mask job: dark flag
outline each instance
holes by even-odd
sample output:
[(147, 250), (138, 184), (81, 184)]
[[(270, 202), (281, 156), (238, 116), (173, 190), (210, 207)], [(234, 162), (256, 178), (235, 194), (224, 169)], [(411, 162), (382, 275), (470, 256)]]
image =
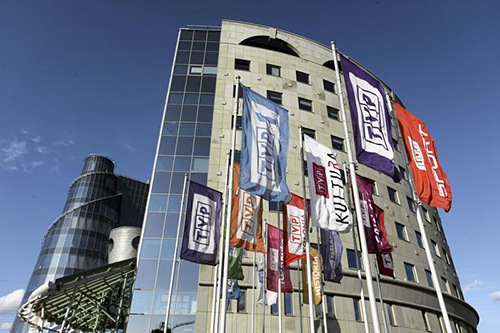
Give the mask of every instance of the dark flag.
[(324, 280), (339, 283), (343, 277), (344, 272), (341, 263), (341, 259), (343, 250), (343, 246), (338, 233), (334, 231), (324, 229), (320, 229), (321, 233), (321, 255), (322, 253), (324, 268), (323, 266), (324, 276)]

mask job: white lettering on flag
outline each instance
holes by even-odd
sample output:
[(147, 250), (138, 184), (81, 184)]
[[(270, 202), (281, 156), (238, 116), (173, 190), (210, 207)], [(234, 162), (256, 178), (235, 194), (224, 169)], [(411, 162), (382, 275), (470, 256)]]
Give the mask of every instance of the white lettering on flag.
[(214, 222), (216, 218), (215, 214), (216, 214), (217, 203), (205, 196), (195, 193), (193, 196), (193, 211), (191, 215), (190, 228), (188, 247), (191, 250), (208, 254), (213, 254), (215, 247), (215, 235)]
[(257, 241), (257, 231), (259, 219), (259, 214), (260, 206), (262, 201), (261, 197), (251, 194), (245, 191), (240, 189), (240, 194), (238, 197), (240, 201), (239, 206), (238, 219), (239, 223), (236, 233), (236, 238), (243, 240), (256, 245)]

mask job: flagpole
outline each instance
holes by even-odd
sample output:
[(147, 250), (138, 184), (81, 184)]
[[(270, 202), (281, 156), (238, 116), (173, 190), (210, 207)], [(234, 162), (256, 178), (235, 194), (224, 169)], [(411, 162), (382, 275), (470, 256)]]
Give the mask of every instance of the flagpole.
[[(262, 332), (265, 333), (265, 323), (266, 313), (267, 293), (267, 263), (268, 265), (267, 258), (267, 253), (265, 253), (264, 256), (263, 286), (264, 286), (263, 305), (263, 311), (262, 328)], [(265, 234), (265, 243), (267, 251), (268, 251), (268, 230), (267, 219), (264, 220)]]
[[(433, 282), (441, 312), (442, 312), (443, 318), (447, 332), (452, 333), (453, 332), (446, 307), (435, 267), (434, 262), (430, 248), (428, 239), (422, 216), (423, 214), (422, 203), (419, 198), (417, 193), (413, 175), (406, 153), (402, 153), (408, 173), (410, 186), (411, 186), (413, 201), (417, 203), (417, 213), (416, 211), (418, 225), (427, 259), (431, 272), (431, 277)], [(391, 102), (389, 94), (386, 93), (386, 101), (389, 109), (393, 115), (395, 122), (395, 126), (399, 135), (398, 134), (399, 141), (403, 141), (402, 146), (405, 148), (404, 141), (401, 137), (401, 132), (398, 121)]]
[[(222, 268), (223, 256), (224, 252), (221, 245), (220, 247), (219, 252), (219, 261), (217, 267), (217, 274), (216, 288), (214, 283), (214, 289), (216, 289), (215, 297), (216, 298), (215, 313), (215, 321), (213, 327), (213, 331), (216, 331), (219, 326), (220, 304), (221, 285), (222, 277)], [(221, 209), (223, 218), (221, 219), (221, 223), (219, 244), (222, 245), (224, 242), (224, 233), (225, 229), (224, 227), (226, 219), (224, 214), (227, 214), (227, 210), (228, 188), (228, 181), (230, 169), (230, 158), (231, 154), (229, 150), (226, 155), (226, 168), (224, 188), (224, 195), (223, 204)]]
[(251, 318), (252, 316), (251, 323), (251, 333), (255, 333), (255, 303), (256, 305), (255, 298), (255, 274), (256, 276), (255, 267), (255, 262), (256, 252), (253, 252), (252, 261), (252, 307)]
[(164, 333), (167, 333), (168, 323), (170, 312), (172, 296), (173, 286), (175, 273), (177, 264), (180, 260), (177, 259), (178, 246), (179, 242), (181, 225), (184, 204), (184, 200), (188, 178), (188, 173), (185, 173), (181, 203), (179, 214), (178, 225), (175, 245), (173, 257), (173, 263), (171, 271), (171, 277), (169, 287), (169, 291), (167, 301), (167, 306), (165, 320)]
[[(355, 231), (357, 226), (357, 222), (356, 219), (353, 219), (353, 225), (354, 223), (352, 235), (355, 254), (355, 258), (357, 267), (357, 273), (360, 284), (360, 297), (362, 310), (365, 316), (367, 315), (366, 306), (363, 282), (361, 271), (361, 265), (359, 257), (359, 252), (357, 244), (356, 239)], [(369, 329), (368, 320), (364, 320), (365, 333), (370, 333)], [(344, 170), (346, 177), (348, 183), (350, 184), (349, 176), (347, 177), (348, 172), (346, 169), (346, 164), (347, 163), (343, 162)], [(348, 193), (351, 194), (346, 197), (350, 198), (352, 193)], [(350, 192), (349, 186), (348, 191)]]
[(303, 201), (305, 220), (305, 225), (306, 255), (306, 262), (307, 270), (306, 275), (308, 286), (308, 291), (310, 327), (310, 333), (315, 333), (314, 320), (314, 314), (313, 301), (312, 286), (310, 249), (309, 228), (309, 215), (308, 208), (306, 200), (306, 189), (304, 169), (304, 162), (303, 139), (302, 126), (299, 126), (300, 153), (301, 161), (302, 179), (303, 197)]
[(278, 202), (278, 217), (277, 221), (278, 227), (278, 272), (279, 276), (278, 283), (278, 316), (279, 320), (278, 327), (278, 333), (282, 333), (282, 304), (281, 289), (282, 277), (281, 256), (282, 252), (281, 251), (281, 220), (280, 218), (282, 206), (281, 202)]
[(301, 275), (300, 266), (297, 261), (297, 266), (298, 284), (298, 289), (299, 303), (299, 307), (300, 325), (300, 333), (303, 333), (303, 327), (302, 308), (303, 304), (302, 304), (301, 285)]
[(224, 263), (223, 268), (222, 291), (222, 303), (224, 307), (220, 324), (220, 333), (225, 333), (226, 329), (226, 312), (227, 292), (228, 270), (230, 235), (230, 223), (232, 207), (233, 190), (234, 165), (234, 161), (236, 138), (236, 127), (239, 103), (240, 76), (236, 76), (236, 82), (234, 109), (232, 127), (231, 158), (228, 186), (229, 191), (226, 220), (226, 228), (224, 250)]
[[(357, 183), (356, 178), (356, 166), (357, 162), (354, 160), (351, 149), (350, 137), (347, 125), (347, 118), (343, 98), (343, 94), (338, 65), (337, 53), (335, 44), (332, 40), (331, 44), (335, 69), (338, 89), (339, 89), (339, 100), (342, 114), (345, 140), (346, 144), (349, 163), (350, 174), (356, 213), (358, 222), (362, 220), (362, 216)], [(364, 227), (362, 223), (358, 223), (358, 229), (362, 252), (363, 261), (365, 268), (365, 273), (370, 304), (370, 311), (372, 316), (374, 331), (376, 333), (380, 333), (380, 325), (376, 306), (376, 302), (373, 285), (373, 281), (372, 277)]]
[(389, 333), (387, 319), (386, 317), (384, 304), (381, 286), (380, 281), (380, 277), (377, 260), (376, 259), (376, 255), (372, 256), (374, 264), (376, 281), (378, 288), (381, 309), (384, 326), (385, 333)]
[[(324, 329), (322, 330), (326, 333), (328, 333), (327, 319), (326, 316), (327, 312), (326, 307), (326, 295), (324, 290), (325, 286), (324, 278), (323, 275), (324, 273), (322, 268), (321, 267), (320, 274), (321, 281), (322, 301), (323, 322)], [(319, 228), (316, 228), (316, 234), (318, 247), (318, 251), (319, 253), (320, 241), (320, 237)]]

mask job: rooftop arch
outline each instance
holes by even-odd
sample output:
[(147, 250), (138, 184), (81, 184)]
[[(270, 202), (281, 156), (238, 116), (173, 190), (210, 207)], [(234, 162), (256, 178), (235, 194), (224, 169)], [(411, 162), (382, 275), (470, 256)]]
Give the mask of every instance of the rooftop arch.
[(270, 38), (269, 36), (262, 35), (258, 36), (253, 36), (246, 39), (239, 43), (243, 45), (261, 48), (283, 53), (294, 56), (300, 57), (297, 51), (289, 44), (283, 40), (276, 38)]

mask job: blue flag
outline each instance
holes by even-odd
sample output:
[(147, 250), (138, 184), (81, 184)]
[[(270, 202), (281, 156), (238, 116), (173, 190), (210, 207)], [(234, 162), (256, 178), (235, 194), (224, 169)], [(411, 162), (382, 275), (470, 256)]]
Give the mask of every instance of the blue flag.
[(324, 280), (339, 283), (343, 277), (344, 272), (341, 263), (341, 259), (343, 250), (343, 246), (338, 233), (334, 231), (324, 229), (320, 229), (321, 233), (321, 252), (323, 259), (324, 269), (323, 267), (324, 275)]
[(222, 201), (222, 193), (219, 192), (200, 184), (190, 181), (185, 224), (180, 258), (200, 264), (217, 265), (217, 260), (218, 244), (220, 232), (220, 216)]
[(244, 104), (243, 109), (243, 121), (242, 125), (243, 131), (240, 165), (240, 188), (252, 194), (258, 195), (269, 201), (287, 202), (291, 200), (291, 195), (286, 180), (286, 172), (289, 135), (288, 111), (275, 103), (246, 87), (243, 87)]

